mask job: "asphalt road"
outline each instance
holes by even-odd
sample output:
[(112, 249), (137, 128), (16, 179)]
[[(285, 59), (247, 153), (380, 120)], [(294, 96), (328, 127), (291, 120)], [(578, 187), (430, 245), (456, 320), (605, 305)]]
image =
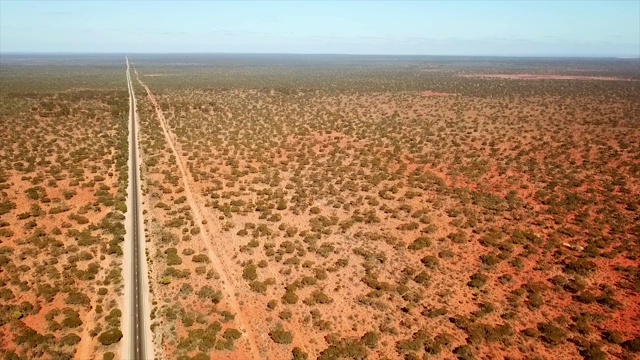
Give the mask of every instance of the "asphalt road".
[(131, 194), (132, 214), (132, 248), (133, 262), (132, 271), (133, 281), (132, 314), (133, 318), (131, 334), (133, 338), (131, 340), (132, 348), (132, 359), (137, 360), (142, 360), (146, 359), (145, 346), (144, 306), (143, 302), (142, 285), (144, 275), (141, 270), (140, 261), (141, 257), (140, 250), (140, 241), (144, 239), (139, 236), (140, 228), (139, 223), (142, 219), (139, 218), (138, 206), (139, 198), (138, 175), (136, 126), (135, 115), (136, 110), (134, 93), (131, 79), (129, 62), (127, 58), (127, 75), (128, 87), (130, 98), (130, 110), (129, 115), (131, 143), (129, 156), (132, 162), (131, 171), (129, 175), (133, 190)]

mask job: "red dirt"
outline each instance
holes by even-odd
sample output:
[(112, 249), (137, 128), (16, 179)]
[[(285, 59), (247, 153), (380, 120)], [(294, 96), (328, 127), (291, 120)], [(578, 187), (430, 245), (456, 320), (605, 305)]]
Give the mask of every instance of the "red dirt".
[(543, 74), (461, 74), (462, 77), (479, 78), (513, 79), (524, 80), (591, 80), (614, 81), (629, 81), (631, 80), (617, 77), (593, 76), (569, 75)]
[(444, 93), (429, 91), (423, 91), (419, 93), (425, 97), (440, 97), (453, 95), (455, 94)]

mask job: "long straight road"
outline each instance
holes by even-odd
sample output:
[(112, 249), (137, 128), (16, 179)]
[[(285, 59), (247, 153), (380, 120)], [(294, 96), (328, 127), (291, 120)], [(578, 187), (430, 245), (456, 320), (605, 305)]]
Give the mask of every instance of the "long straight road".
[(129, 349), (123, 349), (130, 355), (122, 357), (126, 359), (143, 360), (153, 358), (152, 351), (147, 351), (148, 338), (147, 329), (146, 304), (148, 287), (146, 281), (146, 257), (144, 253), (144, 234), (142, 228), (142, 215), (140, 207), (140, 189), (138, 167), (138, 149), (136, 125), (136, 102), (130, 72), (130, 65), (127, 57), (127, 78), (130, 101), (130, 111), (129, 115), (130, 129), (130, 162), (129, 177), (130, 185), (128, 209), (131, 221), (131, 247), (127, 250), (131, 251), (130, 263), (131, 275), (131, 291), (128, 292), (131, 298), (130, 311), (130, 329), (126, 332), (130, 335), (129, 344)]

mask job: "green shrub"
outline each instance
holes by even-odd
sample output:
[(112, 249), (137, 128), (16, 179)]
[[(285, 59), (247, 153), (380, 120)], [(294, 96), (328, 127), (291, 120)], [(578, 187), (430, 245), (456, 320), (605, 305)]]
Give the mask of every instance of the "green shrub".
[(305, 299), (304, 303), (308, 305), (321, 304), (329, 304), (333, 302), (334, 301), (330, 297), (320, 290), (314, 290), (307, 299)]
[(243, 278), (250, 281), (252, 280), (256, 280), (258, 276), (256, 267), (253, 263), (249, 263), (244, 267), (243, 272)]
[(557, 345), (565, 341), (567, 335), (566, 331), (559, 327), (553, 324), (549, 323), (538, 323), (538, 329), (541, 333), (543, 340), (548, 343), (552, 345)]
[(204, 285), (197, 293), (197, 294), (201, 301), (209, 300), (216, 304), (220, 302), (222, 299), (222, 293), (219, 291), (215, 291), (211, 286), (207, 285)]
[(265, 282), (261, 282), (256, 280), (251, 282), (250, 281), (249, 285), (252, 291), (263, 294), (266, 294), (267, 289), (267, 285)]
[(459, 360), (467, 360), (474, 359), (473, 353), (471, 347), (467, 345), (463, 345), (456, 347), (453, 351), (453, 352)]
[(466, 233), (459, 231), (460, 232), (450, 233), (447, 237), (454, 243), (459, 244), (464, 243), (468, 241), (468, 237), (466, 234)]
[(425, 286), (429, 285), (430, 281), (430, 275), (427, 273), (428, 272), (423, 270), (414, 277), (413, 280), (417, 283), (422, 285)]
[(471, 276), (471, 280), (468, 282), (468, 286), (472, 287), (473, 288), (480, 288), (484, 286), (488, 280), (488, 276), (484, 274), (480, 273), (476, 273)]
[(81, 338), (77, 335), (72, 333), (63, 337), (59, 339), (59, 344), (63, 346), (71, 346), (75, 345), (80, 342)]
[(296, 304), (299, 298), (295, 292), (294, 290), (288, 289), (287, 289), (285, 293), (282, 297), (282, 302), (285, 304)]
[(615, 344), (621, 344), (624, 340), (623, 335), (620, 331), (614, 330), (608, 330), (603, 333), (605, 339), (609, 342)]
[(289, 344), (293, 341), (293, 336), (291, 332), (284, 330), (284, 329), (281, 324), (279, 324), (268, 333), (273, 341), (279, 344)]
[(430, 268), (428, 269), (433, 269), (437, 267), (439, 262), (438, 258), (432, 255), (427, 255), (421, 259), (421, 261), (425, 267)]
[(90, 300), (88, 296), (84, 294), (77, 292), (73, 291), (75, 292), (70, 292), (66, 300), (65, 299), (66, 304), (77, 305), (82, 305), (86, 306), (90, 305)]
[(361, 337), (361, 340), (367, 347), (371, 349), (375, 349), (377, 347), (379, 339), (379, 335), (378, 333), (373, 331), (370, 331), (366, 333)]
[(586, 259), (581, 258), (570, 262), (565, 265), (565, 271), (569, 273), (576, 273), (580, 275), (587, 275), (596, 270), (598, 266), (594, 262)]
[(210, 360), (210, 356), (207, 354), (203, 352), (200, 352), (198, 353), (192, 357), (191, 356), (191, 360)]
[(339, 340), (330, 342), (329, 347), (322, 351), (318, 356), (318, 360), (345, 359), (352, 359), (363, 360), (368, 358), (368, 352), (366, 347), (358, 340)]
[(77, 313), (70, 316), (65, 317), (62, 322), (61, 325), (66, 328), (75, 328), (82, 325), (83, 323), (80, 319)]
[(192, 261), (198, 263), (209, 263), (210, 261), (210, 260), (207, 255), (203, 254), (193, 255)]
[(291, 319), (293, 314), (292, 313), (290, 310), (286, 309), (282, 311), (281, 311), (279, 315), (279, 318), (283, 320), (289, 320)]
[(308, 358), (308, 354), (300, 349), (299, 347), (294, 347), (292, 350), (292, 360), (307, 360)]
[(0, 203), (0, 215), (3, 215), (8, 213), (12, 210), (16, 208), (16, 204), (10, 201), (5, 201)]
[(600, 349), (599, 345), (593, 344), (588, 344), (585, 348), (580, 350), (580, 353), (585, 360), (606, 360), (607, 358), (607, 353)]
[(182, 260), (180, 256), (177, 253), (177, 251), (173, 251), (171, 252), (167, 252), (167, 265), (170, 266), (174, 266), (182, 264)]
[(119, 342), (123, 335), (120, 329), (112, 328), (102, 333), (98, 338), (101, 344), (105, 345), (106, 346)]
[(640, 337), (636, 337), (635, 339), (631, 339), (623, 342), (621, 344), (622, 347), (627, 350), (636, 353), (640, 353)]
[(428, 238), (424, 237), (419, 237), (413, 241), (408, 247), (409, 250), (420, 250), (424, 248), (429, 247), (433, 244), (432, 243)]
[(582, 303), (586, 304), (590, 304), (596, 302), (596, 296), (592, 293), (588, 291), (582, 291), (576, 296), (575, 297), (576, 300)]
[(225, 331), (222, 336), (226, 339), (228, 340), (233, 339), (231, 340), (236, 340), (240, 338), (242, 334), (241, 332), (236, 329), (231, 328), (226, 330)]
[(539, 292), (533, 292), (528, 295), (529, 305), (533, 308), (537, 308), (541, 307), (544, 303), (542, 296)]

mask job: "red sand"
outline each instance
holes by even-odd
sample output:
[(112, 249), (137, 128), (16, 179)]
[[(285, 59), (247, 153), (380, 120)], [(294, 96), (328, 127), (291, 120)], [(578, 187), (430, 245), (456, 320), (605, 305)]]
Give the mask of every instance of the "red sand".
[(559, 80), (594, 80), (617, 81), (629, 81), (629, 79), (625, 79), (616, 77), (594, 76), (566, 75), (542, 74), (462, 74), (458, 76), (466, 77), (485, 78), (509, 79), (532, 80), (544, 80), (548, 79)]

